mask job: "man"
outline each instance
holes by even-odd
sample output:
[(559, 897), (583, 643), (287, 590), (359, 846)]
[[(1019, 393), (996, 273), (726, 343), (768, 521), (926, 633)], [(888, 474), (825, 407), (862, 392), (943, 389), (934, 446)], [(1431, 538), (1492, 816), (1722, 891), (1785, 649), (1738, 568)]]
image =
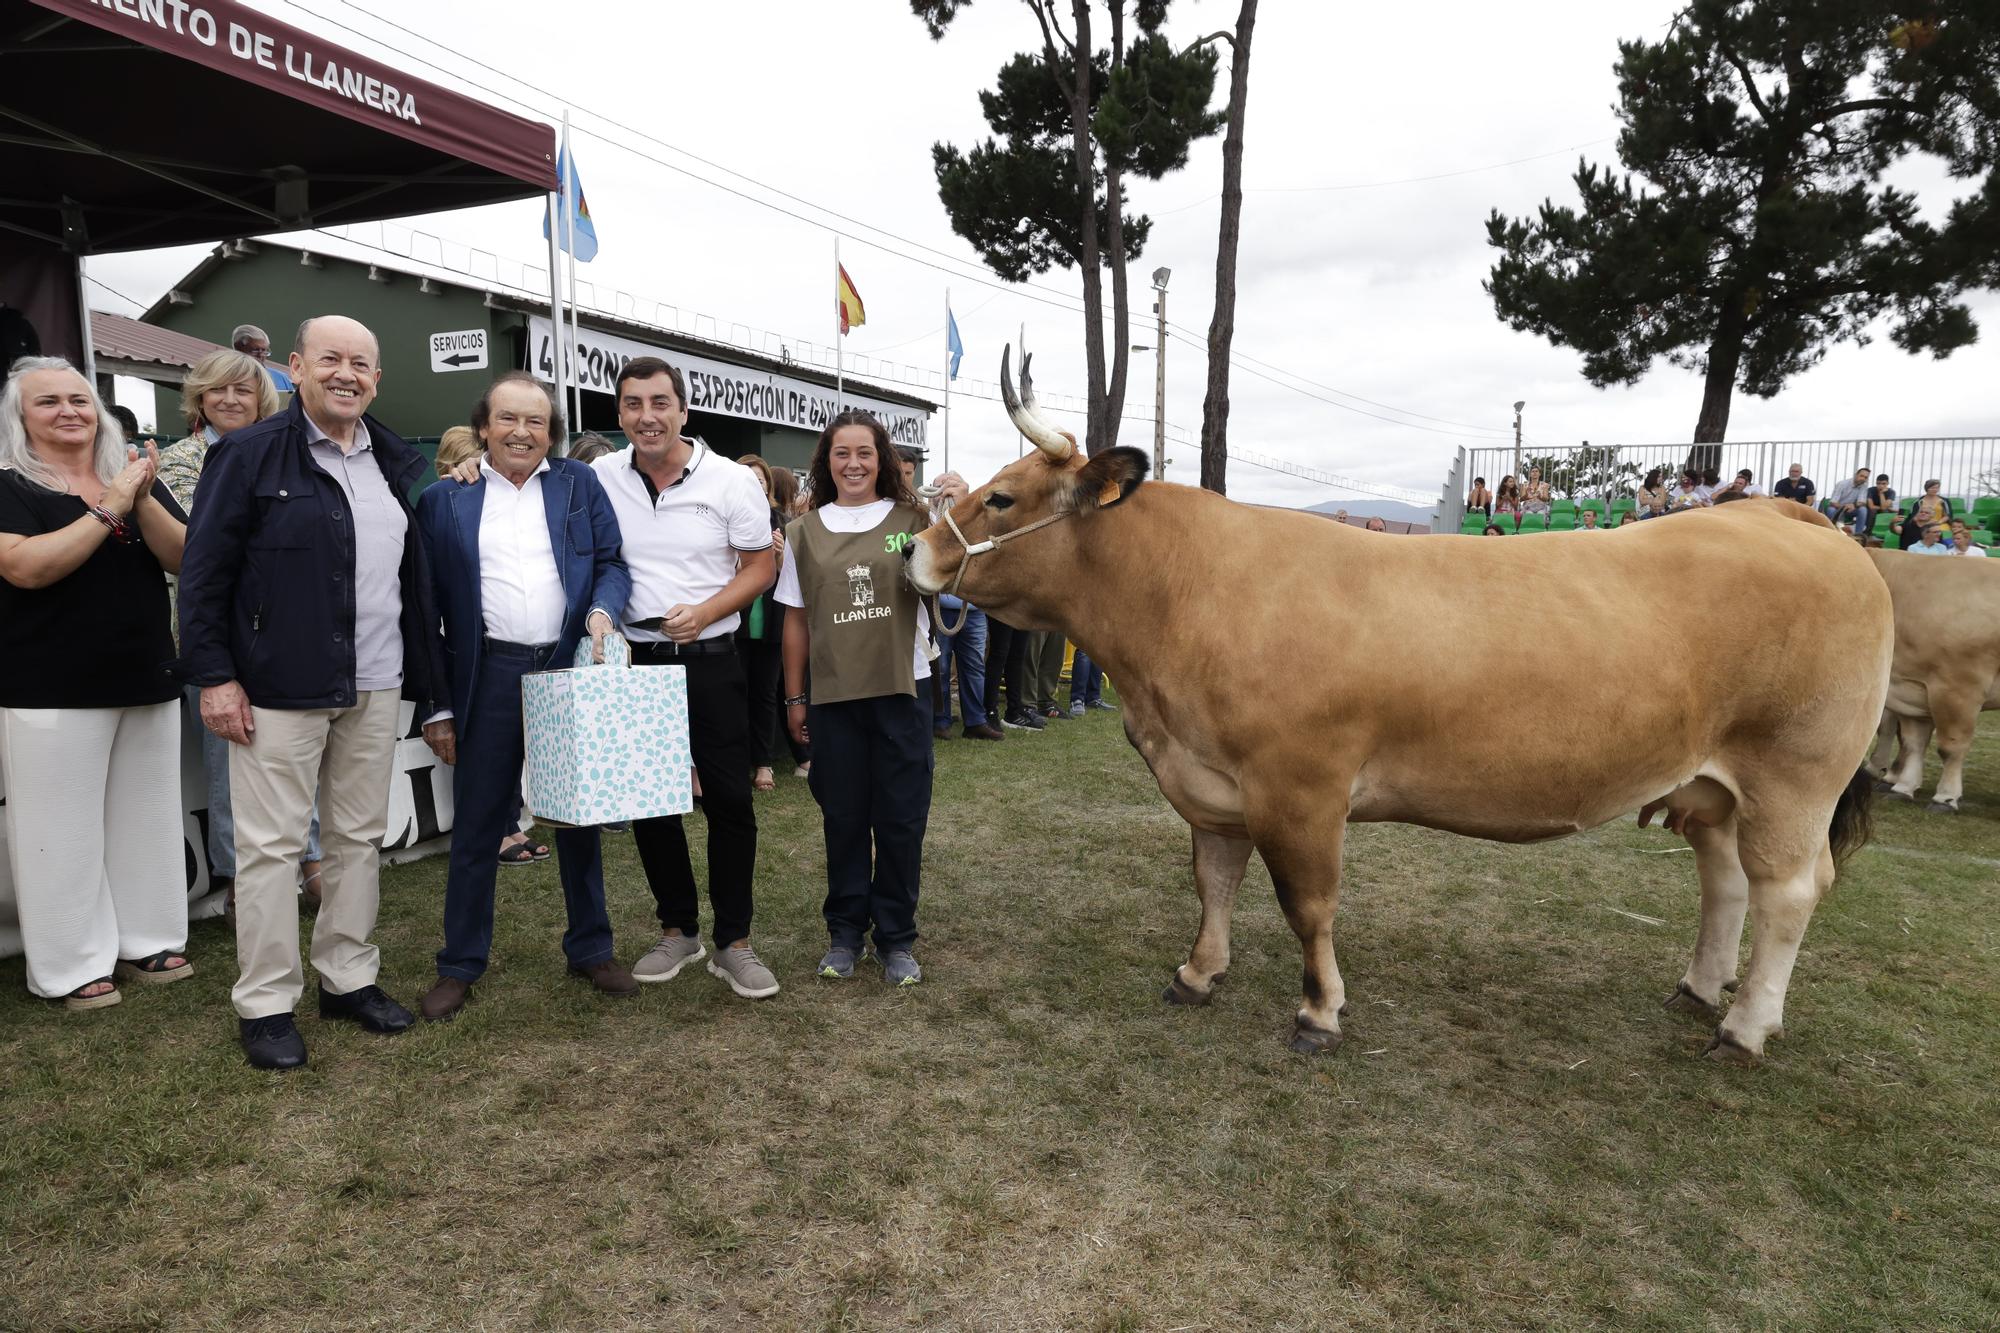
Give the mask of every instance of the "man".
[(1579, 530), (1588, 531), (1596, 531), (1601, 530), (1597, 520), (1597, 512), (1593, 509), (1585, 508), (1580, 511), (1578, 516), (1579, 524)]
[(1921, 534), (1921, 541), (1903, 548), (1909, 553), (1924, 555), (1952, 555), (1952, 547), (1943, 540), (1943, 527), (1934, 523), (1923, 526)]
[(1865, 494), (1864, 501), (1866, 512), (1865, 520), (1857, 520), (1857, 531), (1864, 534), (1873, 530), (1877, 516), (1885, 513), (1893, 515), (1898, 511), (1898, 495), (1891, 485), (1889, 474), (1882, 473), (1876, 475), (1874, 483)]
[[(749, 946), (757, 833), (751, 786), (753, 764), (745, 676), (732, 636), (742, 610), (776, 580), (768, 502), (754, 473), (682, 434), (689, 408), (681, 372), (656, 357), (640, 357), (622, 368), (616, 386), (620, 423), (631, 444), (592, 463), (615, 511), (633, 587), (625, 621), (635, 664), (679, 665), (686, 669), (691, 748), (708, 829), (708, 878), (716, 951), (707, 968), (744, 998), (765, 998), (778, 992), (780, 983)], [(697, 893), (681, 816), (635, 820), (632, 834), (657, 906), (663, 937), (632, 969), (640, 983), (665, 983), (706, 952), (699, 938)]]
[(1732, 499), (1750, 498), (1758, 496), (1762, 493), (1753, 485), (1753, 472), (1748, 468), (1739, 471), (1731, 482), (1713, 489), (1709, 498), (1711, 504), (1719, 502), (1726, 496)]
[(249, 324), (243, 324), (236, 327), (231, 333), (231, 344), (234, 349), (256, 359), (264, 368), (277, 391), (282, 394), (295, 391), (293, 380), (283, 369), (269, 365), (270, 340), (260, 327)]
[(1851, 527), (1856, 537), (1866, 537), (1870, 511), (1867, 504), (1869, 467), (1858, 467), (1852, 479), (1836, 488), (1827, 504), (1829, 517), (1839, 526)]
[(1068, 641), (1061, 631), (1029, 631), (1025, 660), (1025, 669), (1029, 711), (1046, 720), (1069, 720), (1069, 712), (1057, 702), (1061, 673)]
[(232, 994), (247, 1058), (255, 1068), (280, 1069), (304, 1065), (308, 1054), (292, 1017), (303, 990), (295, 874), (318, 787), (323, 855), (321, 902), (311, 943), (320, 1015), (388, 1034), (408, 1028), (414, 1018), (376, 985), (380, 954), (370, 939), (376, 922), (380, 847), (386, 828), (401, 698), (411, 698), (426, 717), (441, 694), (444, 671), (426, 562), (406, 493), (429, 469), (423, 456), (366, 413), (380, 383), (379, 345), (368, 328), (346, 317), (320, 316), (300, 325), (289, 364), (298, 390), (288, 410), (224, 437), (206, 456), (179, 584), (184, 675), (201, 689), (203, 723), (229, 742), (237, 856), (236, 917), (240, 975)]
[[(444, 944), (437, 954), (438, 980), (419, 1005), (426, 1021), (448, 1021), (460, 1011), (486, 969), (492, 936), (497, 862), (492, 851), (517, 816), (517, 783), (524, 756), (521, 680), (529, 672), (569, 665), (584, 632), (590, 633), (598, 660), (630, 593), (630, 577), (619, 555), (621, 536), (607, 495), (588, 465), (548, 456), (552, 441), (565, 435), (562, 418), (546, 390), (525, 371), (510, 371), (495, 380), (473, 412), (472, 427), (484, 447), (475, 484), (446, 480), (423, 492), (418, 517), (452, 664), (451, 711), (427, 721), (422, 732), (436, 755), (453, 768), (454, 822), (444, 909)], [(605, 900), (598, 829), (558, 829), (555, 840), (568, 923), (563, 943), (570, 970), (610, 996), (636, 996), (639, 984), (616, 958)]]
[[(933, 739), (950, 740), (952, 668), (956, 661), (963, 737), (999, 742), (1005, 735), (987, 714), (984, 701), (988, 623), (984, 612), (954, 596), (940, 593), (937, 604), (944, 623), (960, 625), (957, 634), (946, 635), (938, 625), (932, 626), (939, 655), (933, 666)], [(957, 473), (946, 473), (937, 483), (945, 490), (929, 503), (934, 521), (953, 503), (954, 483), (963, 484)], [(918, 452), (911, 446), (900, 446), (898, 451), (906, 482), (914, 489)]]
[(1775, 484), (1772, 492), (1775, 497), (1788, 499), (1810, 507), (1814, 503), (1816, 488), (1812, 480), (1804, 476), (1802, 464), (1795, 462), (1789, 466), (1787, 475)]

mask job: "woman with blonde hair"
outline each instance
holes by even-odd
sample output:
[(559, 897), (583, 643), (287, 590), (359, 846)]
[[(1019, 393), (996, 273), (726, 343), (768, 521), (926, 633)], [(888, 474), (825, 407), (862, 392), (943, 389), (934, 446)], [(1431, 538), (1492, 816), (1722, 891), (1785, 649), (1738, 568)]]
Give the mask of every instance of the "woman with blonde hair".
[(435, 459), (435, 470), (440, 479), (448, 478), (455, 468), (465, 461), (477, 458), (484, 450), (474, 430), (468, 425), (456, 425), (447, 429), (440, 438)]

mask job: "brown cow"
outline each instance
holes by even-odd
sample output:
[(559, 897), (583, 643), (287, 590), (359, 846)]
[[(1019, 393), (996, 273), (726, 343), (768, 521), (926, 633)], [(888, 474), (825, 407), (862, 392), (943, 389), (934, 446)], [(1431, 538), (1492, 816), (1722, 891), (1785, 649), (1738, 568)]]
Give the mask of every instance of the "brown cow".
[[(1885, 778), (1884, 787), (1898, 797), (1913, 800), (1923, 778), (1924, 758), (1934, 728), (1943, 767), (1929, 810), (1956, 814), (1963, 791), (1964, 766), (1981, 710), (2000, 709), (2000, 559), (1914, 555), (1900, 551), (1870, 551), (1891, 594), (1895, 617), (1895, 648), (1889, 692), (1873, 768)], [(1896, 759), (1890, 764), (1887, 753), (1891, 734), (1901, 742)]]
[[(1402, 821), (1500, 841), (1533, 842), (1589, 829), (1630, 811), (1664, 809), (1695, 846), (1701, 882), (1701, 920), (1693, 959), (1668, 1004), (1719, 1021), (1710, 1054), (1749, 1062), (1781, 1028), (1787, 983), (1812, 910), (1835, 876), (1836, 858), (1865, 835), (1870, 779), (1858, 770), (1881, 712), (1893, 644), (1889, 593), (1863, 553), (1822, 518), (1788, 501), (1752, 500), (1589, 537), (1555, 534), (1497, 542), (1436, 537), (1398, 542), (1294, 512), (1246, 507), (1206, 491), (1143, 481), (1146, 456), (1122, 447), (1086, 460), (1034, 411), (1026, 363), (1017, 399), (1003, 358), (1002, 389), (1015, 425), (1039, 447), (962, 500), (910, 547), (909, 578), (925, 594), (951, 589), (1016, 626), (1062, 630), (1118, 683), (1127, 732), (1172, 805), (1190, 825), (1202, 923), (1167, 998), (1201, 1004), (1228, 966), (1231, 904), (1253, 848), (1263, 857), (1305, 960), (1293, 1048), (1307, 1053), (1335, 1046), (1346, 997), (1332, 938), (1348, 821)], [(1839, 633), (1770, 618), (1770, 603), (1841, 607)], [(1725, 1016), (1747, 910), (1754, 930), (1749, 970)], [(1503, 632), (1463, 614), (1464, 606), (1517, 606)], [(1672, 588), (1701, 589), (1698, 604), (1659, 606)], [(1560, 700), (1556, 710), (1519, 710), (1520, 700)], [(1613, 747), (1577, 740), (1612, 735), (1634, 739)]]

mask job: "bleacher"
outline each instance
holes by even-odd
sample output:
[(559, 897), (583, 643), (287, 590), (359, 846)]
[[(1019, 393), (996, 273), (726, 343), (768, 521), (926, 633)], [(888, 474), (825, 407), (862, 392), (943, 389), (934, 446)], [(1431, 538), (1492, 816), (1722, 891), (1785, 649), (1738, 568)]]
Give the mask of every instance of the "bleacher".
[[(1606, 501), (1594, 497), (1579, 500), (1555, 499), (1548, 517), (1537, 514), (1523, 515), (1516, 530), (1512, 515), (1498, 514), (1493, 521), (1504, 530), (1525, 533), (1574, 530), (1582, 526), (1579, 515), (1583, 509), (1595, 510), (1599, 527), (1616, 528), (1625, 512), (1635, 509), (1637, 503), (1629, 497)], [(1947, 496), (1953, 515), (1967, 518), (1975, 543), (1990, 547), (2000, 546), (2000, 495), (1986, 495), (1969, 502), (1962, 496)], [(1900, 526), (1916, 506), (1917, 496), (1901, 499), (1897, 515), (1877, 514), (1872, 532), (1885, 549), (1900, 549)], [(1460, 534), (1481, 535), (1489, 520), (1482, 513), (1468, 513), (1461, 524)]]

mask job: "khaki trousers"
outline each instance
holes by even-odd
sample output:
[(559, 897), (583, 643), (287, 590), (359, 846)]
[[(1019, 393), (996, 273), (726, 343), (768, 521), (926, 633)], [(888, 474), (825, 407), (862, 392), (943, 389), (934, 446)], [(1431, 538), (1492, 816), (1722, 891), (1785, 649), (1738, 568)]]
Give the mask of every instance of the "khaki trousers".
[(1038, 631), (1031, 633), (1025, 668), (1031, 705), (1038, 710), (1054, 706), (1066, 707), (1066, 702), (1057, 699), (1067, 642), (1064, 634), (1054, 631)]
[(372, 940), (378, 910), (380, 846), (385, 836), (399, 718), (399, 690), (365, 691), (355, 708), (295, 710), (252, 708), (255, 726), (250, 746), (229, 746), (237, 862), (236, 913), (239, 977), (231, 996), (240, 1018), (251, 1019), (295, 1011), (303, 991), (296, 875), (316, 790), (321, 804), (322, 898), (312, 937), (311, 958), (324, 989), (339, 995), (376, 983), (380, 955)]

